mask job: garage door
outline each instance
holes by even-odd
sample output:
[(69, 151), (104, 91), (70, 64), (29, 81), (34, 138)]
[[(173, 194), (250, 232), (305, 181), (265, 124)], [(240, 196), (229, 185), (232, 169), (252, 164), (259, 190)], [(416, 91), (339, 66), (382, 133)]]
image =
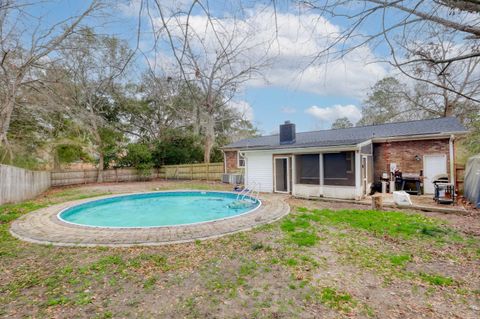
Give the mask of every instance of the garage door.
[(424, 194), (434, 194), (434, 186), (432, 182), (435, 176), (441, 174), (447, 174), (447, 160), (446, 155), (424, 155), (424, 178), (425, 176), (424, 185)]

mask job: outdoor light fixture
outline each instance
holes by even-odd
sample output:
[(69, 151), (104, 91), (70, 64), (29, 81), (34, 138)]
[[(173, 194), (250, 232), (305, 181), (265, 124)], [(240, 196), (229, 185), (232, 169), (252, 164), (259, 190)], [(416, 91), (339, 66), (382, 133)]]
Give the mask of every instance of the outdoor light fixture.
[(415, 155), (415, 159), (416, 161), (420, 161), (421, 158), (419, 157), (421, 156)]

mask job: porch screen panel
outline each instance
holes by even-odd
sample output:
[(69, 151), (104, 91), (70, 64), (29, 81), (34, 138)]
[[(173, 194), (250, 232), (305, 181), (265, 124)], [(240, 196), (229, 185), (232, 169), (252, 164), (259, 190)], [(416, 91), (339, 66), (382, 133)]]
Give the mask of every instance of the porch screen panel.
[(341, 152), (339, 153), (324, 153), (323, 156), (324, 180), (324, 185), (343, 186), (355, 186), (355, 152)]
[(306, 154), (302, 155), (298, 155), (295, 157), (296, 167), (296, 184), (309, 184), (320, 185), (320, 169), (319, 167), (320, 163), (319, 154)]

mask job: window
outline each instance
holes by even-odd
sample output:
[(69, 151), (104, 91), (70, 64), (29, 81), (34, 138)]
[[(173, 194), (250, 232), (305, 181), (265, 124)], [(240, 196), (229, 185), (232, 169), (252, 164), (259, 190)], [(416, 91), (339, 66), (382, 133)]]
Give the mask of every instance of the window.
[(353, 152), (346, 152), (346, 173), (352, 173), (354, 170), (354, 159)]
[(341, 152), (339, 153), (327, 153), (323, 154), (324, 181), (324, 185), (355, 186), (355, 159), (354, 152)]
[(296, 169), (296, 184), (309, 184), (320, 185), (320, 171), (319, 164), (320, 166), (319, 154), (306, 154), (302, 155), (298, 155), (295, 157)]
[(237, 153), (237, 166), (240, 168), (244, 168), (245, 166), (245, 158), (243, 154), (241, 154), (238, 150)]

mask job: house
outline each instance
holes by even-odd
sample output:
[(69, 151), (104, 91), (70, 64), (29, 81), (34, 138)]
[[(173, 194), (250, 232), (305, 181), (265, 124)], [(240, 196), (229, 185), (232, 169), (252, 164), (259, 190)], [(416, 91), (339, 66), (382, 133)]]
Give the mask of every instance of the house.
[(433, 178), (439, 174), (448, 174), (449, 179), (454, 182), (455, 138), (467, 133), (462, 124), (454, 117), (392, 123), (367, 126), (296, 133), (295, 123), (286, 122), (280, 126), (280, 134), (244, 139), (224, 147), (226, 173), (237, 172), (244, 169), (245, 184), (251, 187), (255, 184), (263, 192), (289, 193), (300, 197), (325, 197), (349, 199), (359, 199), (370, 192), (370, 185), (381, 180), (382, 176), (390, 176), (390, 172), (397, 168), (405, 174), (411, 173), (422, 177), (424, 193), (431, 195), (434, 191)]

